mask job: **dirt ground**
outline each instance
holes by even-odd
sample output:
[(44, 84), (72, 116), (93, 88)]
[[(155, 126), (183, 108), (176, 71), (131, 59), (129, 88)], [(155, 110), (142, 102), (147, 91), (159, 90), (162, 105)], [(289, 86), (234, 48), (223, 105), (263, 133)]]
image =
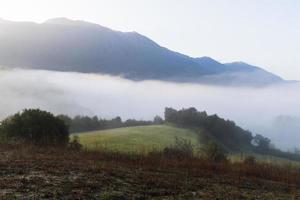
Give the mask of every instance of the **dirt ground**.
[(6, 147), (4, 148), (0, 147), (0, 199), (113, 199), (118, 199), (122, 200), (131, 199), (153, 199), (157, 200), (186, 199), (202, 199), (206, 200), (219, 199), (226, 199), (230, 200), (239, 199), (270, 199), (275, 200), (300, 199), (300, 186), (289, 184), (253, 178), (244, 177), (237, 179), (227, 175), (216, 173), (212, 171), (208, 172), (204, 171), (197, 174), (189, 174), (189, 171), (185, 169), (170, 169), (167, 167), (157, 167), (151, 164), (136, 166), (120, 159), (109, 159), (102, 157), (97, 157), (80, 153), (58, 152), (32, 152), (22, 148)]

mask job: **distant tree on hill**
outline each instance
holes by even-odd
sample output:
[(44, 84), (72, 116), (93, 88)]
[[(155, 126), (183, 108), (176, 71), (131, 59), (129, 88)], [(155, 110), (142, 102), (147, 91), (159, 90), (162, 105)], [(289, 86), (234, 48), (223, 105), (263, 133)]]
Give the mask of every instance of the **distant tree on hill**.
[(59, 118), (48, 112), (42, 111), (38, 109), (27, 109), (22, 112), (14, 115), (2, 121), (0, 129), (2, 135), (9, 139), (14, 139), (36, 145), (55, 145), (64, 146), (68, 144), (69, 139), (69, 135), (68, 126)]
[(233, 121), (223, 119), (216, 115), (209, 115), (205, 112), (199, 112), (194, 108), (182, 109), (178, 111), (172, 108), (165, 108), (165, 118), (166, 122), (173, 123), (177, 125), (192, 128), (196, 127), (201, 128), (210, 135), (226, 146), (228, 148), (235, 151), (239, 151), (244, 148), (251, 148), (252, 135), (251, 132), (244, 130), (236, 125)]
[(164, 113), (165, 117), (165, 121), (173, 123), (177, 123), (178, 122), (177, 115), (177, 110), (176, 110), (172, 108), (165, 108), (165, 112)]
[(125, 121), (122, 126), (125, 127), (140, 126), (151, 125), (154, 123), (151, 121), (137, 120), (133, 119), (129, 119)]
[(125, 121), (122, 121), (121, 117), (116, 117), (112, 119), (105, 119), (99, 118), (96, 116), (92, 117), (86, 116), (82, 116), (78, 115), (73, 118), (70, 117), (66, 115), (59, 115), (58, 118), (62, 119), (69, 127), (70, 132), (73, 133), (85, 132), (89, 131), (100, 130), (116, 128), (125, 127), (138, 126), (142, 126), (156, 124), (161, 124), (163, 123), (163, 119), (158, 116), (153, 119), (155, 120), (152, 121), (129, 119)]
[(159, 116), (155, 116), (153, 120), (153, 123), (156, 124), (163, 124), (164, 120)]
[(207, 116), (206, 112), (199, 112), (194, 108), (182, 109), (178, 111), (172, 108), (166, 108), (165, 111), (165, 120), (168, 122), (174, 123), (180, 125), (187, 126), (199, 126)]
[(270, 148), (271, 141), (270, 139), (259, 134), (258, 135), (257, 133), (253, 139), (254, 146), (255, 144), (259, 150), (266, 150)]

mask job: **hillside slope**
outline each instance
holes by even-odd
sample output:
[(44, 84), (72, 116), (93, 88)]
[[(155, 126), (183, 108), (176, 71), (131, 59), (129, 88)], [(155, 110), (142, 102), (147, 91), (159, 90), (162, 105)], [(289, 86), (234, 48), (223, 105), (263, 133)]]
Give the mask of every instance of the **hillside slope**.
[(165, 125), (152, 125), (148, 126), (141, 126), (122, 128), (113, 129), (98, 131), (89, 132), (77, 134), (72, 135), (78, 135), (80, 141), (86, 148), (91, 149), (97, 149), (106, 148), (109, 150), (115, 150), (125, 152), (134, 152), (141, 153), (150, 151), (154, 149), (157, 150), (161, 150), (165, 147), (167, 147), (174, 144), (175, 140), (175, 137), (185, 138), (191, 141), (193, 145), (197, 146), (199, 145), (198, 138), (197, 134), (191, 130), (179, 128), (171, 126)]

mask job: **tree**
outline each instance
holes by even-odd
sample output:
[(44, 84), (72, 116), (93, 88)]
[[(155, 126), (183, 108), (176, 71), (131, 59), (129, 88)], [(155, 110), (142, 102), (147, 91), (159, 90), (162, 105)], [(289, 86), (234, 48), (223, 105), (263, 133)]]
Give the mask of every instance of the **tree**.
[(266, 150), (270, 149), (270, 145), (271, 141), (270, 139), (259, 134), (258, 135), (257, 133), (253, 139), (254, 146), (255, 144), (259, 150)]
[(67, 146), (69, 139), (69, 132), (68, 127), (63, 120), (59, 118), (48, 112), (37, 109), (27, 109), (22, 112), (14, 115), (4, 120), (1, 124), (1, 134), (10, 139), (14, 139), (28, 143), (31, 143), (35, 145), (52, 145)]
[(247, 150), (253, 147), (251, 144), (252, 138), (252, 133), (243, 129), (237, 125), (232, 121), (224, 119), (215, 114), (216, 115), (209, 115), (204, 111), (200, 112), (195, 108), (191, 107), (186, 109), (176, 110), (172, 108), (165, 108), (165, 121), (171, 123), (181, 126), (189, 128), (200, 128), (206, 131), (207, 133), (215, 138), (227, 148), (236, 151)]
[(155, 116), (153, 120), (153, 123), (156, 124), (163, 124), (163, 119), (159, 116)]
[(165, 115), (165, 121), (168, 122), (177, 124), (178, 123), (177, 116), (177, 110), (176, 110), (172, 108), (165, 108), (164, 117)]

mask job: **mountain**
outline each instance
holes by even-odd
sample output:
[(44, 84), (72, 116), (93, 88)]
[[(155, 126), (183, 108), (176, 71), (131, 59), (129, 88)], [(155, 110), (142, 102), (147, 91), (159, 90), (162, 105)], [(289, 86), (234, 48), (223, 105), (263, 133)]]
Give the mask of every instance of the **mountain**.
[(217, 61), (209, 57), (205, 57), (207, 56), (203, 57), (199, 57), (194, 59), (195, 61), (196, 62), (202, 66), (205, 66), (211, 70), (215, 73), (217, 74), (219, 73), (223, 73), (228, 72), (228, 67)]
[(211, 58), (207, 57), (203, 57), (199, 58), (195, 58), (196, 62), (202, 65), (214, 70), (215, 74), (207, 76), (202, 76), (202, 81), (206, 83), (217, 84), (246, 85), (256, 85), (256, 86), (269, 84), (274, 83), (279, 83), (284, 82), (282, 78), (263, 69), (243, 62), (239, 62), (227, 63), (223, 64)]
[[(41, 24), (30, 22), (13, 22), (0, 20), (0, 65), (8, 67), (17, 67), (39, 69), (82, 72), (87, 73), (99, 73), (122, 76), (129, 79), (136, 80), (146, 80), (151, 79), (167, 81), (221, 84), (233, 84), (243, 82), (246, 84), (269, 83), (273, 83), (281, 80), (280, 78), (259, 68), (250, 66), (245, 67), (240, 64), (222, 64), (208, 57), (194, 58), (172, 51), (159, 45), (150, 39), (135, 32), (125, 32), (115, 31), (99, 25), (83, 21), (70, 20), (65, 18), (51, 19)], [(249, 76), (248, 81), (244, 81), (244, 76)], [(268, 77), (267, 81), (261, 81), (266, 77)]]

